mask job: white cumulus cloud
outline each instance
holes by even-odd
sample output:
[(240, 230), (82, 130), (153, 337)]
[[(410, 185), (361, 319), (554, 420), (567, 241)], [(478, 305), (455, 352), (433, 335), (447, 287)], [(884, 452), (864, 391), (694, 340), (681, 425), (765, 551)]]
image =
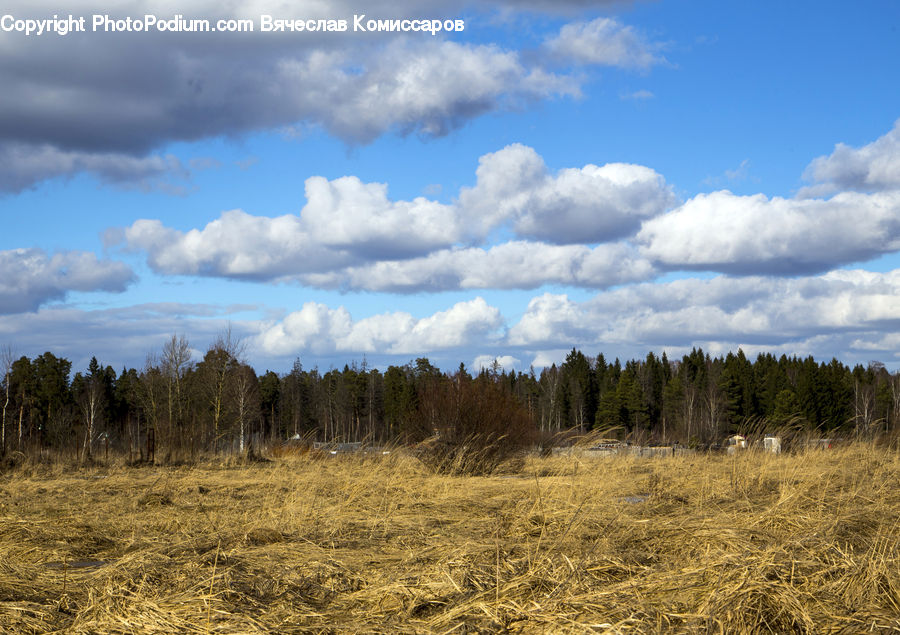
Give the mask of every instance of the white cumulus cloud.
[(0, 313), (5, 314), (33, 311), (48, 301), (63, 299), (69, 291), (92, 291), (123, 292), (135, 278), (131, 269), (123, 263), (109, 260), (101, 260), (93, 253), (77, 251), (62, 251), (50, 254), (37, 248), (0, 251)]
[[(317, 176), (306, 179), (306, 204), (298, 215), (260, 217), (238, 210), (227, 211), (204, 227), (182, 232), (150, 219), (139, 220), (121, 232), (111, 232), (108, 236), (121, 235), (130, 248), (145, 251), (151, 268), (162, 273), (267, 280), (294, 280), (316, 287), (410, 292), (482, 288), (532, 288), (547, 284), (568, 284), (596, 288), (646, 279), (656, 273), (651, 263), (625, 242), (610, 242), (634, 233), (644, 219), (659, 213), (675, 200), (661, 176), (646, 167), (624, 164), (591, 165), (550, 174), (540, 156), (530, 147), (514, 145), (481, 158), (474, 187), (463, 188), (454, 204), (443, 204), (420, 196), (410, 201), (389, 199), (387, 184), (365, 183), (353, 175), (330, 180)], [(512, 240), (488, 247), (472, 247), (499, 226), (538, 240)]]
[(385, 260), (327, 273), (310, 274), (300, 278), (304, 283), (315, 287), (406, 293), (425, 291), (432, 292), (460, 289), (531, 289), (547, 284), (573, 285), (589, 288), (604, 288), (619, 284), (647, 280), (657, 272), (650, 262), (629, 245), (622, 243), (602, 244), (592, 248), (584, 245), (556, 245), (527, 241), (509, 241), (486, 249), (478, 247), (446, 249), (434, 252), (427, 256), (405, 260)]
[(510, 355), (490, 355), (484, 354), (476, 356), (471, 365), (472, 372), (478, 373), (485, 369), (492, 370), (495, 364), (501, 369), (508, 372), (516, 369), (522, 361)]
[(527, 348), (563, 348), (574, 343), (587, 348), (614, 349), (626, 346), (637, 351), (658, 350), (664, 347), (687, 347), (719, 342), (733, 350), (740, 346), (777, 348), (791, 342), (821, 340), (823, 350), (837, 342), (850, 349), (854, 340), (869, 339), (873, 334), (900, 327), (900, 270), (884, 273), (840, 269), (820, 276), (801, 278), (732, 277), (720, 276), (707, 280), (685, 279), (664, 283), (647, 283), (606, 291), (585, 302), (576, 302), (563, 295), (546, 294), (532, 300), (520, 321), (509, 329), (508, 344)]
[(272, 217), (255, 216), (238, 209), (226, 212), (203, 228), (182, 232), (164, 226), (159, 220), (139, 219), (123, 232), (129, 248), (146, 251), (151, 268), (166, 273), (256, 279), (277, 279), (331, 270), (362, 261), (384, 257), (410, 257), (452, 244), (462, 230), (451, 208), (420, 197), (412, 201), (392, 201), (388, 199), (386, 186), (378, 183), (365, 184), (355, 177), (344, 177), (330, 181), (321, 177), (312, 177), (306, 180), (307, 203), (299, 215)]
[(837, 144), (832, 154), (814, 159), (808, 167), (804, 175), (808, 180), (830, 185), (839, 188), (868, 191), (874, 191), (900, 188), (900, 120), (897, 120), (892, 130), (871, 143), (859, 148), (854, 148), (841, 143)]
[(472, 226), (479, 227), (483, 233), (506, 220), (511, 220), (515, 231), (521, 236), (562, 244), (606, 242), (628, 236), (638, 229), (642, 220), (655, 216), (675, 203), (674, 196), (661, 175), (644, 166), (616, 163), (601, 166), (587, 165), (582, 168), (568, 168), (551, 175), (543, 160), (532, 148), (519, 144), (512, 144), (499, 151), (482, 156), (479, 160), (476, 186), (461, 190), (459, 202)]
[(346, 266), (352, 259), (339, 251), (330, 250), (312, 240), (301, 224), (299, 217), (290, 215), (273, 218), (254, 216), (239, 210), (231, 210), (202, 228), (183, 232), (166, 227), (158, 220), (138, 220), (123, 233), (130, 248), (147, 251), (149, 263), (155, 270), (169, 274), (202, 275), (254, 279), (275, 279), (300, 272), (321, 270), (336, 266)]
[(503, 323), (499, 310), (478, 297), (472, 300), (458, 303), (446, 310), (418, 319), (405, 312), (398, 312), (372, 316), (354, 321), (344, 307), (332, 309), (320, 303), (308, 302), (298, 311), (291, 313), (276, 323), (265, 325), (253, 343), (270, 355), (288, 355), (308, 351), (319, 354), (338, 352), (353, 354), (373, 353), (392, 354), (424, 354), (433, 351), (469, 346), (475, 343), (490, 340)]
[(314, 241), (332, 248), (352, 250), (370, 257), (401, 256), (419, 255), (451, 244), (460, 238), (463, 229), (452, 207), (419, 197), (411, 201), (389, 201), (387, 194), (387, 186), (379, 183), (364, 183), (355, 177), (349, 176), (329, 181), (322, 177), (312, 177), (306, 180), (307, 203), (302, 212), (300, 225)]
[(869, 193), (843, 192), (828, 199), (788, 199), (763, 195), (739, 196), (725, 190), (696, 196), (670, 212), (645, 222), (637, 237), (647, 257), (670, 269), (700, 269), (742, 274), (762, 273), (785, 275), (825, 271), (839, 265), (864, 260), (900, 249), (900, 192)]
[(586, 334), (590, 339), (596, 330), (583, 306), (571, 300), (564, 294), (547, 293), (532, 299), (529, 303), (525, 313), (518, 323), (509, 329), (508, 341), (512, 346), (543, 347), (551, 343), (584, 341)]

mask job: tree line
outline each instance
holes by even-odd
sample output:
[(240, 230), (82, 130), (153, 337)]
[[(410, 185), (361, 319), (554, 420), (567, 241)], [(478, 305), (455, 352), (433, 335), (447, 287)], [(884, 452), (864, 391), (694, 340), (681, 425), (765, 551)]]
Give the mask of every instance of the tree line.
[(217, 337), (200, 361), (193, 361), (187, 339), (173, 335), (140, 369), (124, 368), (119, 372), (93, 358), (87, 368), (72, 375), (71, 361), (48, 352), (34, 358), (4, 355), (0, 398), (3, 402), (0, 453), (66, 450), (87, 458), (109, 448), (143, 458), (149, 435), (165, 460), (211, 453), (247, 452), (262, 445), (291, 439), (327, 442), (414, 443), (434, 436), (462, 443), (474, 439), (524, 445), (545, 442), (560, 432), (605, 429), (645, 441), (691, 444), (710, 443), (748, 427), (792, 425), (821, 432), (868, 435), (896, 430), (900, 419), (900, 373), (890, 373), (878, 362), (848, 367), (836, 359), (827, 362), (761, 353), (752, 362), (741, 350), (714, 358), (698, 348), (675, 360), (650, 353), (643, 359), (609, 362), (602, 353), (593, 358), (573, 348), (562, 364), (528, 372), (503, 370), (498, 363), (472, 374), (462, 364), (453, 372), (442, 372), (425, 357), (381, 370), (361, 361), (325, 371), (304, 368), (299, 357), (287, 373), (268, 371), (259, 376), (244, 359), (243, 346), (227, 330)]

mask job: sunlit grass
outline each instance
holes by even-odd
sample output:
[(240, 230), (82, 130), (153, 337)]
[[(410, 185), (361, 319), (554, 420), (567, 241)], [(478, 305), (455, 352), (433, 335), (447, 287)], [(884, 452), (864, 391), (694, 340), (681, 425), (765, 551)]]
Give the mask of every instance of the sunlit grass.
[(898, 554), (900, 461), (894, 452), (861, 444), (835, 450), (776, 456), (750, 452), (738, 456), (700, 455), (663, 458), (530, 458), (505, 474), (486, 477), (436, 475), (413, 457), (396, 452), (388, 456), (286, 457), (262, 464), (176, 467), (23, 468), (0, 477), (0, 628), (13, 632), (494, 632), (677, 631), (700, 632), (856, 632), (900, 627), (900, 565)]

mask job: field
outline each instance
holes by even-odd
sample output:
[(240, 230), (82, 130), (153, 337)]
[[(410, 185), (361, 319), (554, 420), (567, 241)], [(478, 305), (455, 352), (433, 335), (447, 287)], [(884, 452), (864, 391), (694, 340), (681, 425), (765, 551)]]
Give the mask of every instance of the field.
[(191, 467), (21, 467), (0, 476), (0, 631), (100, 633), (407, 632), (423, 633), (524, 632), (874, 632), (900, 629), (900, 461), (896, 452), (863, 444), (794, 455), (687, 456), (656, 459), (532, 458), (490, 477), (435, 475), (412, 456), (296, 456), (247, 465), (209, 463)]

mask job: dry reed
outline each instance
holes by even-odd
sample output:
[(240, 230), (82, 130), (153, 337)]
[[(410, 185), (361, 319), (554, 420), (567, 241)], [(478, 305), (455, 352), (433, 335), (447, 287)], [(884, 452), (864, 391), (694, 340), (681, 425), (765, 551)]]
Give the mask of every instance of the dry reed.
[(836, 450), (777, 456), (751, 452), (735, 456), (699, 455), (659, 458), (530, 458), (514, 472), (498, 476), (450, 476), (434, 474), (413, 457), (397, 451), (388, 456), (284, 457), (272, 463), (239, 466), (46, 468), (0, 476), (0, 630), (12, 632), (134, 633), (373, 632), (409, 633), (542, 632), (868, 632), (900, 629), (900, 489), (900, 459), (889, 450), (858, 444)]

